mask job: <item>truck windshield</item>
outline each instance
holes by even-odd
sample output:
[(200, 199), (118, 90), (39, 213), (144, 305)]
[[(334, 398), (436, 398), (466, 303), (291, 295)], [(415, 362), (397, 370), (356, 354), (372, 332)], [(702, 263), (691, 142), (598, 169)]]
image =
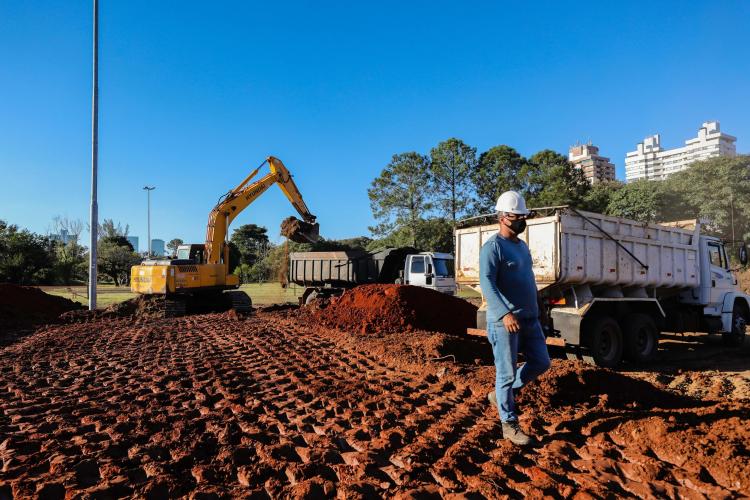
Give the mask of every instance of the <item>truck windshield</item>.
[(435, 269), (435, 275), (442, 277), (454, 277), (454, 263), (453, 259), (441, 259), (433, 258), (433, 261)]

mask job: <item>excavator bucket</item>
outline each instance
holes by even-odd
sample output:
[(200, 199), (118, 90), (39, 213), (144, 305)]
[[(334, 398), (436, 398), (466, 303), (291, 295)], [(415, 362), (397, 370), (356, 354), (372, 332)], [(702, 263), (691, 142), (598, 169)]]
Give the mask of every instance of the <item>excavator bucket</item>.
[(287, 237), (289, 240), (300, 243), (315, 243), (320, 239), (319, 232), (319, 223), (309, 223), (298, 219), (292, 216), (284, 220), (281, 225), (281, 235)]

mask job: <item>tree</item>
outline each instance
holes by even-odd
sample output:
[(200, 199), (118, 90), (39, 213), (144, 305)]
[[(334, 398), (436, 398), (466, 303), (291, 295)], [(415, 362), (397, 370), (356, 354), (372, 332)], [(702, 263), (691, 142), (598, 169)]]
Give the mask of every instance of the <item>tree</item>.
[(547, 149), (534, 154), (528, 161), (522, 170), (521, 175), (527, 181), (524, 190), (527, 206), (539, 207), (565, 205), (582, 206), (587, 193), (591, 188), (582, 171), (571, 164), (566, 157), (554, 151)]
[(414, 246), (418, 246), (417, 226), (422, 218), (432, 208), (429, 199), (429, 161), (427, 157), (414, 152), (394, 155), (391, 161), (376, 179), (372, 181), (368, 194), (373, 215), (379, 224), (369, 229), (376, 235), (385, 236), (395, 229), (405, 226), (410, 237), (410, 243)]
[(103, 274), (110, 277), (116, 286), (128, 282), (131, 267), (140, 263), (140, 258), (134, 251), (132, 246), (124, 236), (106, 236), (99, 241), (97, 255), (97, 263), (99, 271)]
[(52, 242), (55, 257), (54, 266), (54, 275), (57, 282), (63, 284), (71, 284), (74, 282), (85, 282), (87, 275), (87, 253), (86, 248), (79, 244), (76, 239), (71, 239), (66, 243), (59, 241)]
[(167, 243), (166, 247), (171, 251), (172, 255), (176, 255), (178, 247), (183, 244), (183, 240), (178, 238), (174, 238)]
[(430, 151), (430, 180), (433, 187), (432, 192), (434, 196), (436, 207), (439, 211), (440, 215), (452, 221), (453, 228), (458, 216), (465, 213), (469, 205), (470, 176), (477, 164), (476, 149), (469, 146), (459, 139), (451, 138), (440, 143)]
[[(444, 252), (452, 252), (454, 244), (453, 233), (453, 224), (451, 220), (443, 218), (433, 217), (434, 218), (423, 219), (419, 221), (416, 227), (417, 238), (420, 244), (415, 247), (423, 251)], [(403, 226), (388, 234), (384, 239), (372, 240), (367, 247), (367, 251), (378, 251), (390, 247), (396, 247), (413, 246), (410, 232), (407, 227)]]
[(48, 238), (39, 235), (26, 230), (19, 230), (18, 226), (8, 224), (0, 219), (0, 282), (6, 282), (18, 284), (31, 284), (49, 281), (51, 277), (54, 258)]
[(509, 190), (523, 191), (524, 185), (523, 180), (520, 176), (527, 161), (514, 149), (505, 145), (496, 146), (481, 154), (477, 166), (470, 176), (476, 196), (473, 206), (473, 210), (476, 215), (493, 211), (497, 200), (502, 193)]
[(127, 237), (129, 233), (129, 225), (126, 224), (124, 228), (122, 226), (119, 222), (115, 224), (112, 219), (105, 219), (99, 227), (98, 234), (99, 238), (115, 237), (119, 236), (123, 237)]
[(750, 239), (750, 155), (739, 155), (735, 157), (717, 157), (693, 163), (685, 170), (675, 174), (666, 181), (668, 188), (668, 213), (672, 218), (681, 219), (698, 217), (709, 221), (706, 229), (727, 240)]
[(606, 212), (609, 215), (627, 218), (642, 222), (655, 222), (660, 219), (664, 208), (663, 199), (664, 184), (660, 181), (640, 180), (624, 185), (612, 194)]
[(607, 181), (594, 183), (584, 197), (582, 209), (598, 213), (605, 213), (613, 195), (625, 185), (619, 181)]
[(251, 266), (260, 258), (262, 258), (268, 250), (269, 246), (269, 239), (267, 233), (267, 228), (253, 224), (245, 224), (234, 230), (230, 240), (239, 249), (241, 263)]
[(67, 241), (63, 241), (64, 244), (71, 240), (78, 242), (84, 226), (82, 221), (79, 219), (69, 219), (68, 217), (59, 215), (53, 218), (51, 233), (52, 233), (58, 236), (67, 235)]

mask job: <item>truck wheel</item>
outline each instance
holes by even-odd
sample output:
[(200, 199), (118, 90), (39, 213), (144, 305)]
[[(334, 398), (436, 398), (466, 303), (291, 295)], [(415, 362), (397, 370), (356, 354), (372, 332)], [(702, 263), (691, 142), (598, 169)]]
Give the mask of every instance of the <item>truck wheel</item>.
[(657, 352), (658, 348), (659, 332), (654, 322), (648, 315), (642, 314), (632, 314), (625, 317), (622, 322), (623, 326), (624, 348), (626, 359), (635, 363), (644, 363), (652, 360)]
[(585, 335), (587, 351), (583, 356), (584, 361), (603, 367), (610, 368), (616, 367), (620, 362), (622, 358), (623, 348), (623, 339), (621, 329), (617, 323), (613, 318), (606, 316), (602, 316), (597, 318), (592, 318), (585, 329)]
[(732, 328), (731, 332), (722, 333), (722, 338), (724, 345), (731, 347), (741, 347), (743, 344), (745, 339), (748, 316), (746, 308), (736, 302), (733, 309), (732, 324)]

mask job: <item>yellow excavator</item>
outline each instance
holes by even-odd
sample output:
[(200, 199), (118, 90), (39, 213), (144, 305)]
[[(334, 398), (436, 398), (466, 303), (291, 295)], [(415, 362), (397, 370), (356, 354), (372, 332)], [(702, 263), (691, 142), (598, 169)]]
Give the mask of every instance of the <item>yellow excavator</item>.
[[(209, 310), (219, 304), (229, 304), (239, 312), (250, 312), (253, 304), (247, 294), (239, 290), (239, 277), (229, 273), (229, 246), (227, 240), (229, 226), (233, 219), (271, 186), (277, 184), (303, 219), (301, 221), (291, 216), (282, 223), (282, 234), (294, 242), (316, 242), (319, 238), (319, 226), (315, 221), (316, 217), (311, 214), (289, 172), (279, 158), (270, 156), (236, 187), (223, 196), (209, 214), (205, 244), (179, 245), (176, 258), (164, 259), (148, 259), (131, 268), (131, 291), (145, 295), (165, 295), (165, 316), (182, 316), (189, 310)], [(254, 182), (250, 182), (267, 163), (271, 171)]]

